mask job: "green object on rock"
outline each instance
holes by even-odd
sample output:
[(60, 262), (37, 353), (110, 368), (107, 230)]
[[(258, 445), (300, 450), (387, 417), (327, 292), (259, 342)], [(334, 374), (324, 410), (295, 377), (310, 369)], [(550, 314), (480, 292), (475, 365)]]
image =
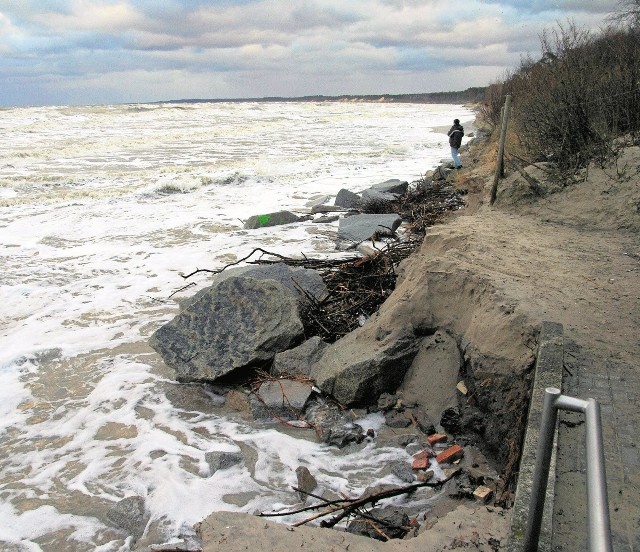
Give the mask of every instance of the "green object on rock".
[(264, 215), (258, 215), (258, 219), (259, 225), (260, 227), (264, 226), (268, 224), (271, 218), (271, 214), (266, 214)]

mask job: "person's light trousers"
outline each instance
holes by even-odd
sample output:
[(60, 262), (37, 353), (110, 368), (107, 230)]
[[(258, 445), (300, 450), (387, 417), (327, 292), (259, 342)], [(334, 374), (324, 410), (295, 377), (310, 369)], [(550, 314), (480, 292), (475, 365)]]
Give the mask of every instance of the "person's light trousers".
[(459, 157), (458, 148), (451, 147), (451, 154), (453, 161), (455, 167), (459, 167), (461, 166), (461, 162)]

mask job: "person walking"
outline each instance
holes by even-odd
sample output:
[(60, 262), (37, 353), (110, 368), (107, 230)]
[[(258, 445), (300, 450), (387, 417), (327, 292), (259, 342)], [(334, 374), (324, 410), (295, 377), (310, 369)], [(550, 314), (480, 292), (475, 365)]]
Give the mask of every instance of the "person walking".
[(450, 130), (448, 131), (449, 141), (454, 167), (456, 169), (461, 169), (462, 165), (460, 160), (458, 151), (461, 145), (464, 134), (464, 130), (460, 123), (459, 119), (454, 119), (453, 123), (454, 123)]

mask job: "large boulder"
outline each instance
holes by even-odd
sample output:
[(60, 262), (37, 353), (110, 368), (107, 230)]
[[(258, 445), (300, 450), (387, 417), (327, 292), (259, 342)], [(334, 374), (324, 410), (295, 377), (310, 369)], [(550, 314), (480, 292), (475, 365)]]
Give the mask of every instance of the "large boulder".
[(300, 217), (288, 211), (278, 211), (280, 212), (269, 213), (252, 216), (245, 222), (244, 227), (246, 229), (256, 229), (260, 228), (294, 223), (300, 221)]
[(373, 185), (370, 189), (378, 192), (403, 195), (407, 191), (408, 187), (408, 181), (405, 181), (397, 179), (389, 179), (389, 180)]
[(391, 236), (400, 225), (402, 221), (401, 217), (396, 214), (361, 214), (341, 219), (338, 228), (338, 239), (356, 243), (368, 240), (375, 236)]
[(398, 199), (399, 195), (392, 193), (382, 192), (372, 189), (367, 189), (362, 192), (362, 203), (364, 207), (363, 210), (367, 210), (367, 206), (371, 204), (382, 204), (386, 205)]
[(166, 364), (176, 370), (178, 382), (213, 381), (231, 374), (235, 376), (255, 367), (263, 367), (272, 361), (275, 354), (295, 346), (303, 337), (303, 326), (298, 314), (298, 305), (290, 290), (274, 280), (258, 280), (251, 278), (230, 277), (218, 285), (208, 288), (199, 299), (188, 306), (174, 319), (157, 330), (150, 338), (150, 345), (161, 354)]
[(275, 280), (293, 292), (296, 297), (300, 298), (308, 294), (320, 301), (328, 296), (328, 291), (319, 272), (301, 267), (292, 267), (284, 263), (276, 263), (261, 265), (251, 265), (231, 268), (215, 275), (213, 279), (213, 286), (232, 277), (246, 277), (261, 280)]
[(351, 332), (327, 348), (324, 354), (312, 368), (310, 375), (322, 391), (333, 396), (341, 403), (347, 405), (370, 404), (376, 401), (383, 392), (394, 392), (401, 383), (405, 374), (417, 352), (420, 342), (413, 334), (380, 336), (374, 342), (370, 342), (367, 335), (368, 329), (366, 325)]
[(275, 355), (271, 371), (272, 374), (277, 376), (290, 374), (293, 375), (303, 375), (308, 376), (311, 370), (312, 365), (317, 362), (328, 345), (318, 336), (314, 336), (295, 348), (284, 351)]
[[(250, 265), (239, 267), (232, 267), (214, 275), (212, 279), (212, 286), (216, 286), (231, 277), (252, 278), (258, 280), (275, 280), (290, 290), (293, 296), (302, 301), (306, 300), (309, 295), (320, 302), (327, 297), (328, 291), (319, 272), (301, 267), (292, 267), (284, 263), (276, 263), (263, 265)], [(191, 297), (179, 301), (182, 310), (208, 292), (209, 288), (204, 288)]]
[(345, 189), (341, 189), (338, 193), (335, 199), (334, 204), (335, 206), (344, 208), (349, 209), (357, 209), (361, 202), (361, 197), (357, 194), (349, 190)]

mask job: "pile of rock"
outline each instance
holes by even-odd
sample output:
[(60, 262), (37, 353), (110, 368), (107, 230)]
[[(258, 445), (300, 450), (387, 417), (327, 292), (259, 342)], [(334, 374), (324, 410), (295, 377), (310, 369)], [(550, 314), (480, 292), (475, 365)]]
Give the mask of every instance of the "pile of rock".
[(245, 223), (244, 229), (255, 229), (310, 220), (314, 223), (328, 223), (339, 221), (336, 244), (339, 249), (349, 249), (362, 242), (383, 237), (393, 236), (402, 222), (401, 217), (383, 208), (376, 214), (362, 214), (361, 210), (374, 203), (381, 206), (388, 206), (408, 190), (408, 182), (397, 179), (391, 179), (370, 187), (359, 193), (344, 188), (338, 192), (333, 205), (329, 205), (332, 196), (324, 196), (309, 202), (310, 214), (297, 215), (289, 211), (281, 211), (251, 216)]

